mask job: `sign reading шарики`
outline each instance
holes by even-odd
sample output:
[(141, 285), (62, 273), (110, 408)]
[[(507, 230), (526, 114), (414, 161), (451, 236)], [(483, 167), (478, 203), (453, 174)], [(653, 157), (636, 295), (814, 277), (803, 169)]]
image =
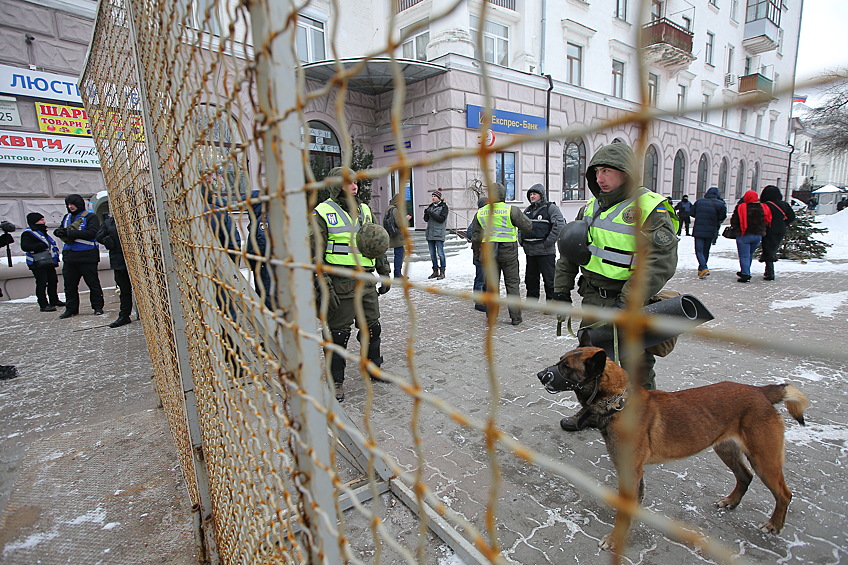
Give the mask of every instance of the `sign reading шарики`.
[[(523, 114), (492, 109), (492, 116), (490, 129), (497, 132), (521, 134), (529, 135), (543, 133), (546, 129), (546, 123), (545, 118)], [(466, 105), (467, 127), (473, 129), (480, 129), (484, 115), (484, 110), (482, 107), (468, 104)]]

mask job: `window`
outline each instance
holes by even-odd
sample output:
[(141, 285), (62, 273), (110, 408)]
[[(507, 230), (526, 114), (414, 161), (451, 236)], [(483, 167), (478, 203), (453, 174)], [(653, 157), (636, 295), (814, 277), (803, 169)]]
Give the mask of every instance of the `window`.
[(727, 192), (728, 176), (729, 164), (727, 158), (722, 158), (719, 173), (718, 183), (719, 197), (724, 199), (725, 195)]
[(612, 60), (612, 95), (619, 98), (624, 98), (624, 68), (625, 64), (622, 61)]
[[(420, 28), (415, 32), (406, 40), (402, 44), (402, 57), (406, 59), (412, 59), (422, 61), (427, 61), (427, 46), (429, 43), (429, 28)], [(401, 35), (403, 36), (407, 34), (412, 26), (408, 26), (401, 29)]]
[(678, 150), (675, 156), (673, 168), (672, 191), (671, 198), (675, 200), (681, 200), (684, 193), (685, 173), (685, 156), (682, 150)]
[(729, 120), (729, 111), (727, 108), (723, 108), (722, 113), (721, 123), (721, 127), (726, 129), (728, 128)]
[(311, 169), (316, 176), (322, 178), (333, 168), (342, 165), (342, 159), (341, 144), (337, 136), (329, 125), (321, 121), (314, 120), (308, 122), (308, 141), (309, 157)]
[[(509, 51), (509, 27), (490, 21), (486, 20), (483, 24), (482, 35), (482, 53), (479, 45), (475, 45), (475, 57), (490, 63), (508, 67), (509, 61), (508, 55)], [(475, 16), (471, 16), (471, 26), (472, 36), (476, 42), (477, 33), (480, 28), (480, 22), (479, 18)]]
[(735, 47), (731, 45), (728, 45), (727, 50), (726, 72), (729, 74), (732, 74), (734, 70)]
[(763, 113), (756, 113), (755, 130), (755, 137), (760, 138), (762, 137)]
[(707, 38), (705, 54), (705, 63), (711, 66), (714, 66), (713, 59), (714, 54), (715, 34), (711, 32), (707, 32)]
[(653, 73), (648, 73), (648, 103), (652, 106), (656, 107), (658, 103), (658, 89), (659, 79), (658, 75)]
[(748, 109), (742, 109), (741, 112), (739, 132), (745, 134), (747, 129), (748, 115)]
[(709, 3), (713, 6), (717, 7), (717, 0), (709, 0)]
[(512, 152), (497, 152), (495, 155), (495, 180), (505, 186), (506, 190), (506, 201), (512, 201), (516, 200), (516, 180), (515, 173), (516, 153)]
[(566, 139), (563, 150), (563, 200), (586, 200), (585, 189), (586, 183), (585, 179), (586, 169), (586, 152), (585, 145), (582, 139), (577, 138), (575, 139)]
[(658, 185), (658, 154), (654, 145), (649, 145), (645, 155), (644, 164), (644, 168), (643, 185), (649, 189), (656, 192)]
[(771, 118), (769, 123), (768, 140), (770, 141), (774, 141), (775, 130), (776, 128), (777, 118)]
[(247, 175), (248, 166), (246, 152), (232, 152), (233, 147), (237, 147), (242, 143), (237, 123), (229, 114), (217, 115), (215, 105), (199, 104), (196, 108), (196, 112), (192, 117), (192, 122), (199, 140), (199, 169), (212, 193), (217, 198), (235, 202), (245, 197), (248, 192)]
[(704, 94), (703, 99), (701, 111), (701, 121), (707, 123), (709, 122), (709, 108), (711, 97), (709, 94)]
[(616, 0), (616, 6), (615, 17), (621, 20), (627, 21), (628, 0)]
[(731, 0), (730, 18), (735, 21), (738, 21), (738, 8), (739, 0)]
[(752, 57), (746, 55), (745, 60), (744, 71), (744, 75), (746, 76), (752, 73)]
[(683, 28), (687, 30), (687, 31), (691, 31), (692, 27), (692, 21), (690, 17), (685, 16), (681, 16), (681, 18), (683, 22)]
[(678, 114), (682, 115), (684, 113), (686, 105), (687, 87), (683, 85), (678, 84), (677, 105), (677, 110)]
[(583, 47), (569, 42), (567, 45), (567, 83), (577, 86), (582, 86), (582, 55)]
[(298, 56), (301, 62), (305, 63), (326, 60), (324, 24), (317, 20), (302, 15), (298, 15), (296, 34), (296, 48)]
[(186, 18), (185, 24), (194, 29), (209, 33), (216, 36), (221, 36), (221, 23), (214, 0), (183, 0), (179, 3), (178, 13), (182, 17)]
[(784, 34), (784, 30), (779, 28), (778, 33), (778, 41), (777, 52), (778, 56), (783, 54)]
[(709, 166), (708, 159), (706, 154), (702, 154), (699, 161), (696, 188), (696, 198), (702, 198), (706, 191), (709, 178)]
[(744, 188), (744, 184), (746, 173), (745, 163), (744, 160), (740, 160), (737, 176), (736, 189), (736, 200), (741, 199), (745, 190)]
[(781, 7), (780, 6), (781, 0), (747, 0), (747, 6), (745, 23), (763, 19), (767, 19), (780, 28)]
[(759, 180), (759, 175), (760, 171), (759, 168), (759, 164), (755, 162), (754, 166), (752, 179), (751, 186), (751, 190), (758, 192)]
[(663, 17), (663, 0), (651, 0), (651, 22), (657, 21)]

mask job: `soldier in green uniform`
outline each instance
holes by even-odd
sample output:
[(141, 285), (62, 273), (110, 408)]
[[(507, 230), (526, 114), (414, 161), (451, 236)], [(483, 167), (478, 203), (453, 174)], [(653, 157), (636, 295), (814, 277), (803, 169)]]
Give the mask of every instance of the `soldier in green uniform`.
[[(583, 221), (570, 223), (561, 231), (559, 242), (561, 256), (557, 263), (554, 287), (554, 299), (570, 303), (577, 274), (581, 274), (577, 288), (583, 304), (601, 307), (622, 307), (633, 288), (630, 279), (638, 259), (647, 269), (646, 287), (642, 296), (629, 298), (645, 304), (673, 277), (677, 266), (678, 222), (676, 214), (666, 198), (643, 187), (637, 189), (633, 168), (633, 151), (623, 143), (615, 143), (599, 149), (590, 162), (586, 175), (586, 181), (593, 195), (575, 218)], [(654, 355), (644, 352), (643, 385), (646, 389), (655, 389)], [(579, 424), (580, 413), (561, 420), (561, 427), (567, 431), (576, 431), (592, 423)], [(637, 220), (649, 244), (646, 255), (637, 257)]]
[[(352, 180), (330, 188), (330, 198), (318, 204), (314, 211), (318, 231), (313, 238), (313, 251), (316, 261), (321, 260), (328, 265), (353, 269), (359, 268), (385, 276), (390, 276), (390, 268), (385, 254), (388, 244), (388, 235), (382, 227), (374, 223), (373, 215), (368, 205), (360, 202), (357, 197), (358, 185)], [(329, 290), (327, 320), (332, 342), (345, 348), (351, 335), (351, 327), (356, 318), (354, 301), (357, 280), (328, 273), (325, 278)], [(362, 341), (362, 332), (366, 331), (369, 336), (367, 358), (379, 367), (383, 361), (381, 353), (381, 329), (378, 296), (389, 291), (391, 284), (381, 284), (378, 289), (376, 281), (366, 283), (362, 296), (366, 327), (358, 327), (357, 340)], [(326, 355), (334, 383), (336, 400), (344, 401), (345, 358), (327, 351)], [(341, 177), (344, 171), (340, 166), (329, 171), (328, 177)], [(355, 208), (350, 210), (351, 197)], [(357, 237), (367, 233), (367, 238)]]

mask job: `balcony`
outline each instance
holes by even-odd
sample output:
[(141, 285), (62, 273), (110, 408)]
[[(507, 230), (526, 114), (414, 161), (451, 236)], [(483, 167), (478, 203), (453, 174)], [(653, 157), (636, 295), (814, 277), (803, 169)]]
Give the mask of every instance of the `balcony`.
[(778, 47), (780, 27), (767, 18), (762, 18), (745, 23), (744, 34), (742, 44), (746, 51), (754, 55), (773, 50)]
[(764, 103), (768, 102), (772, 100), (773, 86), (773, 81), (765, 76), (758, 73), (751, 74), (739, 77), (738, 93), (741, 99), (746, 101), (753, 102), (758, 100)]
[[(425, 0), (397, 0), (396, 4), (398, 13), (402, 12), (424, 1)], [(514, 11), (516, 10), (516, 0), (487, 0), (490, 4)]]
[(696, 59), (693, 53), (693, 33), (665, 18), (661, 18), (642, 26), (642, 46), (648, 62), (668, 67), (684, 67)]

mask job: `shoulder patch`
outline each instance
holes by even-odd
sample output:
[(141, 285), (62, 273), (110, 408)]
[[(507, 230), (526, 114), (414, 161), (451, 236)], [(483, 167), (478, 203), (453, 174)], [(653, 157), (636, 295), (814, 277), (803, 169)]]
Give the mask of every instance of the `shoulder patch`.
[(666, 227), (662, 227), (653, 231), (652, 240), (653, 244), (659, 247), (664, 248), (669, 247), (676, 243), (677, 239), (670, 229)]

